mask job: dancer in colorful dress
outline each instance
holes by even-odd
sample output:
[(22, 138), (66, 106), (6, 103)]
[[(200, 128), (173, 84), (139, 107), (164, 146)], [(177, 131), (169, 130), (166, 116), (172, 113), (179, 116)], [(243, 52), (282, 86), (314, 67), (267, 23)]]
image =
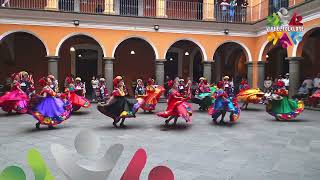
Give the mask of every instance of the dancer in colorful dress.
[(98, 86), (95, 88), (96, 92), (95, 92), (97, 99), (98, 102), (106, 102), (108, 98), (109, 94), (108, 95), (108, 90), (106, 85), (106, 81), (105, 78), (100, 78), (99, 81)]
[(258, 88), (254, 89), (250, 89), (250, 86), (245, 79), (243, 79), (240, 84), (239, 88), (239, 92), (237, 96), (238, 101), (243, 102), (242, 106), (241, 107), (242, 111), (243, 109), (247, 109), (249, 103), (257, 104), (262, 102), (263, 96), (264, 98), (264, 93)]
[(165, 90), (162, 86), (156, 85), (153, 79), (149, 78), (147, 82), (146, 91), (146, 95), (144, 98), (144, 102), (141, 106), (141, 107), (144, 111), (148, 111), (151, 112), (156, 109), (155, 108), (161, 95), (163, 94)]
[(29, 97), (30, 99), (35, 93), (35, 91), (34, 82), (31, 74), (29, 77), (29, 74), (25, 71), (21, 71), (19, 74), (19, 79), (21, 80), (19, 80), (21, 88)]
[(38, 103), (33, 107), (32, 106), (32, 110), (31, 114), (39, 121), (36, 124), (36, 128), (40, 130), (40, 125), (45, 125), (49, 127), (49, 129), (51, 129), (55, 126), (62, 123), (70, 117), (70, 115), (72, 107), (71, 103), (65, 98), (57, 97), (57, 93), (55, 93), (53, 89), (49, 86), (51, 80), (48, 78), (43, 77), (39, 81), (40, 86), (42, 87), (42, 91), (40, 92), (38, 97), (39, 99)]
[(139, 108), (139, 104), (137, 100), (132, 100), (125, 97), (127, 95), (125, 89), (123, 88), (125, 88), (123, 80), (121, 76), (117, 76), (113, 81), (114, 86), (114, 90), (111, 95), (110, 99), (108, 100), (106, 104), (103, 104), (99, 103), (97, 107), (98, 110), (105, 115), (113, 119), (114, 120), (113, 124), (116, 128), (118, 127), (117, 123), (121, 120), (120, 127), (125, 127), (124, 123), (126, 118), (134, 118), (136, 113)]
[(187, 82), (185, 86), (185, 91), (187, 95), (190, 99), (193, 97), (192, 90), (192, 81), (190, 77), (189, 76)]
[(277, 84), (278, 89), (274, 91), (269, 100), (266, 107), (266, 111), (271, 115), (275, 117), (278, 120), (291, 120), (295, 118), (300, 114), (302, 113), (304, 109), (304, 105), (303, 101), (293, 100), (294, 99), (289, 99), (288, 95), (288, 91), (286, 90), (285, 83), (281, 81), (278, 81)]
[(58, 80), (52, 75), (48, 75), (47, 79), (48, 78), (51, 80), (49, 81), (50, 83), (49, 85), (50, 87), (55, 93), (59, 93), (59, 87)]
[(168, 82), (168, 84), (171, 88), (168, 95), (168, 105), (166, 109), (166, 111), (157, 113), (157, 115), (164, 118), (168, 118), (165, 122), (166, 125), (169, 125), (169, 123), (173, 118), (174, 120), (173, 126), (174, 124), (175, 126), (179, 117), (180, 117), (184, 118), (187, 123), (189, 124), (193, 123), (191, 118), (192, 114), (192, 108), (190, 104), (186, 102), (189, 98), (190, 97), (185, 97), (180, 94), (178, 90), (178, 84), (176, 84), (172, 81)]
[(309, 97), (309, 102), (311, 106), (316, 107), (317, 107), (318, 103), (319, 105), (320, 99), (320, 83), (319, 86), (315, 92)]
[(141, 108), (141, 105), (145, 104), (145, 99), (147, 95), (146, 94), (146, 90), (144, 86), (144, 84), (142, 80), (143, 79), (137, 79), (137, 83), (135, 84), (137, 84), (135, 90), (135, 97), (138, 102), (140, 105)]
[(200, 107), (199, 108), (200, 111), (207, 111), (210, 106), (212, 103), (212, 101), (211, 96), (212, 96), (211, 92), (210, 87), (206, 79), (207, 78), (201, 77), (199, 80), (199, 84), (198, 88), (196, 92), (195, 98), (193, 100), (194, 103), (199, 104)]
[(79, 80), (81, 83), (81, 79), (79, 78), (76, 80), (78, 81), (77, 85), (75, 84), (73, 78), (69, 77), (67, 77), (65, 81), (66, 83), (67, 88), (65, 89), (65, 93), (67, 93), (69, 98), (72, 103), (72, 110), (75, 111), (79, 110), (81, 107), (88, 108), (92, 105), (91, 104), (89, 100), (84, 97), (84, 90), (82, 84), (79, 83)]
[[(212, 115), (212, 118), (215, 124), (216, 123), (225, 124), (224, 118), (227, 112), (230, 112), (229, 121), (227, 122), (231, 123), (234, 122), (239, 119), (240, 115), (240, 109), (238, 105), (237, 100), (236, 98), (230, 97), (224, 89), (224, 82), (220, 81), (219, 81), (217, 85), (217, 89), (213, 95), (213, 97), (215, 100), (214, 104), (212, 106), (209, 110), (209, 114)], [(219, 116), (222, 116), (220, 121), (218, 121)]]
[(231, 81), (228, 80), (230, 79), (229, 76), (224, 76), (223, 78), (223, 82), (224, 90), (228, 95), (230, 97), (234, 97), (234, 88), (231, 82)]
[(28, 107), (29, 97), (21, 88), (21, 86), (19, 82), (20, 81), (19, 74), (14, 74), (10, 77), (13, 79), (11, 86), (11, 90), (7, 92), (2, 96), (0, 98), (0, 107), (1, 107), (3, 111), (10, 113), (13, 111), (15, 111), (18, 113), (27, 113), (28, 111)]

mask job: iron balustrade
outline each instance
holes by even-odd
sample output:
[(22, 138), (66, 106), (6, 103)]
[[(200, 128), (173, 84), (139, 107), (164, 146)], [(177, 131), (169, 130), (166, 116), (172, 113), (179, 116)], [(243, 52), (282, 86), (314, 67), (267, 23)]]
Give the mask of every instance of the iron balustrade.
[(224, 22), (235, 22), (240, 23), (255, 22), (266, 17), (274, 12), (278, 11), (280, 7), (291, 7), (302, 3), (306, 1), (313, 1), (311, 0), (263, 0), (259, 3), (252, 6), (240, 4), (241, 3), (235, 5), (226, 0), (227, 4), (221, 4), (222, 0), (216, 0), (214, 4), (193, 1), (163, 0), (0, 0), (1, 4), (1, 8), (33, 9), (51, 10), (95, 14), (108, 14), (124, 16), (133, 16), (148, 17), (173, 19), (190, 20), (200, 20)]

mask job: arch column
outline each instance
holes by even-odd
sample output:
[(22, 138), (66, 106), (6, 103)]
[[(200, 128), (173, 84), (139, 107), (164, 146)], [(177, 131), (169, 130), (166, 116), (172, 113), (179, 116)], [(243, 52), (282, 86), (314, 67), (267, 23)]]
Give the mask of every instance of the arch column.
[(156, 13), (157, 17), (163, 18), (167, 17), (166, 12), (166, 0), (157, 0), (156, 3)]
[(253, 66), (254, 66), (253, 62), (248, 62), (246, 63), (247, 65), (247, 75), (248, 73), (247, 77), (248, 75), (247, 79), (250, 86), (251, 87), (253, 87)]
[(264, 87), (265, 71), (265, 63), (267, 62), (263, 61), (259, 61), (257, 62), (258, 78), (258, 88), (263, 89)]
[(107, 84), (107, 88), (110, 94), (113, 90), (113, 75), (114, 77), (113, 72), (113, 61), (116, 59), (114, 58), (105, 57), (104, 59), (103, 57), (104, 63), (104, 76), (106, 79)]
[(290, 73), (289, 80), (289, 96), (291, 97), (296, 94), (297, 91), (299, 87), (300, 83), (300, 61), (301, 61), (305, 58), (301, 57), (288, 57), (285, 59), (289, 61), (289, 75)]
[(55, 76), (56, 79), (58, 79), (58, 61), (59, 57), (57, 56), (47, 56), (48, 60), (48, 74), (50, 74), (54, 76)]
[(167, 60), (163, 59), (157, 59), (156, 62), (155, 75), (156, 73), (156, 83), (159, 85), (164, 86), (164, 62)]
[(203, 64), (204, 67), (203, 72), (203, 76), (207, 79), (208, 83), (211, 83), (211, 79), (212, 65), (213, 61), (211, 61), (207, 60), (209, 61), (204, 61)]
[(114, 7), (115, 1), (117, 0), (106, 0), (104, 1), (105, 3), (105, 8), (104, 13), (107, 14), (115, 14)]
[(215, 0), (204, 0), (203, 3), (203, 19), (208, 21), (212, 21), (215, 20), (214, 15), (215, 8), (214, 1)]

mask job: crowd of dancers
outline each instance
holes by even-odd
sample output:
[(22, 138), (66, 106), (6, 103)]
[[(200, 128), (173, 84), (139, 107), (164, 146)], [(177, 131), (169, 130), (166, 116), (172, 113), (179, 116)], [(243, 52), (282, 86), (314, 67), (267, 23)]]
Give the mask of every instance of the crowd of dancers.
[[(247, 109), (249, 103), (258, 104), (266, 104), (266, 111), (278, 120), (292, 120), (302, 113), (304, 106), (302, 101), (295, 99), (289, 99), (287, 90), (283, 81), (279, 80), (275, 89), (271, 92), (265, 93), (258, 89), (252, 89), (244, 78), (242, 80), (237, 91), (235, 91), (234, 87), (228, 76), (223, 77), (223, 79), (216, 84), (209, 84), (206, 78), (201, 77), (196, 85), (189, 78), (185, 84), (184, 79), (178, 78), (166, 82), (164, 87), (157, 85), (153, 79), (149, 78), (145, 84), (142, 79), (137, 79), (135, 90), (135, 98), (129, 98), (127, 89), (125, 85), (123, 77), (118, 76), (113, 79), (113, 90), (109, 95), (104, 78), (100, 78), (99, 80), (93, 79), (92, 82), (95, 95), (93, 98), (98, 100), (97, 110), (103, 114), (111, 118), (115, 127), (125, 127), (125, 120), (129, 118), (135, 118), (137, 110), (141, 109), (145, 112), (153, 113), (160, 98), (165, 97), (167, 101), (167, 107), (164, 111), (156, 113), (156, 115), (165, 119), (165, 125), (169, 125), (172, 120), (174, 126), (177, 122), (178, 118), (182, 118), (187, 124), (192, 124), (192, 107), (190, 102), (198, 104), (200, 111), (207, 112), (211, 116), (214, 123), (219, 124), (233, 123), (239, 119), (241, 110)], [(27, 113), (33, 116), (37, 120), (36, 127), (38, 130), (42, 124), (50, 129), (68, 119), (74, 111), (78, 111), (81, 108), (89, 108), (91, 103), (85, 96), (86, 92), (86, 88), (80, 77), (74, 78), (70, 76), (65, 78), (64, 89), (60, 93), (58, 82), (53, 75), (49, 75), (40, 79), (35, 83), (32, 76), (24, 71), (11, 75), (11, 89), (0, 97), (0, 106), (2, 110), (8, 112)], [(224, 119), (228, 112), (230, 118)], [(243, 103), (240, 108), (239, 102)], [(41, 88), (35, 88), (36, 85)]]

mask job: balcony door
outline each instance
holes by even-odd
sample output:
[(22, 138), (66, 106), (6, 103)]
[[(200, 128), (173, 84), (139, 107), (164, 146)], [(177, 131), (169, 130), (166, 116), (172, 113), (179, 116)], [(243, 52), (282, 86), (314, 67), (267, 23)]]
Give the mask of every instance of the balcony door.
[(59, 10), (66, 11), (74, 11), (74, 1), (76, 0), (59, 0), (58, 2)]
[(285, 7), (283, 8), (288, 8), (289, 4), (289, 0), (269, 0), (269, 15), (270, 15), (275, 12), (278, 12), (280, 8)]
[(120, 15), (134, 16), (138, 16), (139, 10), (139, 3), (141, 3), (141, 1), (137, 0), (120, 0)]

